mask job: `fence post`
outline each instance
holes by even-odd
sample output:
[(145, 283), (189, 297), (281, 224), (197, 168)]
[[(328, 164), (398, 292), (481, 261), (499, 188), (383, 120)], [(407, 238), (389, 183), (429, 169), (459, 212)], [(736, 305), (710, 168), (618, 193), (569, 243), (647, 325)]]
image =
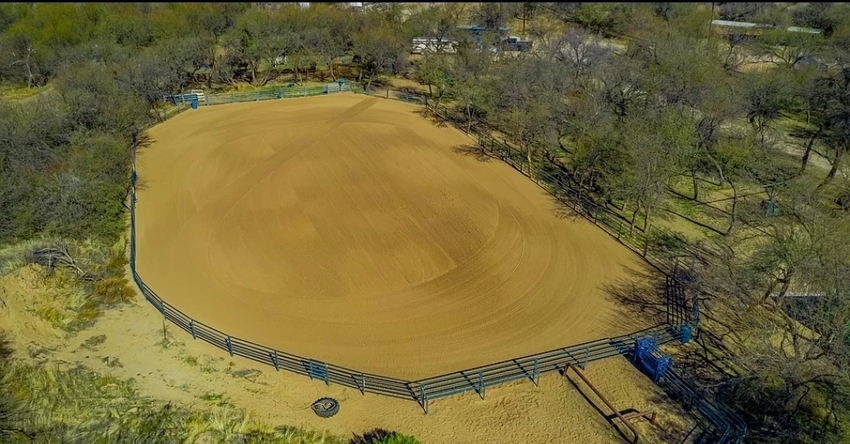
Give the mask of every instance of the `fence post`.
[(256, 101), (259, 101), (260, 99), (260, 91), (258, 91), (260, 90), (256, 91)]
[(585, 370), (588, 362), (589, 356), (589, 346), (586, 346), (585, 349), (585, 354), (584, 361), (581, 367), (583, 369), (581, 370)]
[(425, 413), (426, 415), (428, 412), (428, 404), (427, 395), (425, 389), (424, 383), (420, 384), (420, 397), (422, 401), (422, 405)]
[(638, 362), (640, 357), (638, 351), (638, 338), (633, 336), (634, 344), (633, 362), (636, 363)]
[(650, 238), (650, 236), (652, 228), (650, 228), (645, 234), (645, 239), (643, 252), (643, 256), (645, 259), (648, 253), (648, 249)]
[(532, 372), (534, 385), (539, 387), (539, 358), (535, 357), (533, 363), (533, 374)]
[(226, 343), (230, 356), (233, 357), (233, 351), (232, 342), (230, 336), (227, 336), (226, 339)]
[(278, 90), (278, 99), (281, 99), (283, 97), (282, 88), (279, 87)]
[(191, 318), (189, 323), (191, 332), (194, 341), (196, 339), (196, 335), (195, 331), (193, 318), (192, 320)]
[(365, 395), (366, 382), (365, 379), (365, 374), (361, 373), (361, 394)]
[(277, 350), (274, 350), (273, 357), (272, 355), (273, 364), (277, 372), (278, 370), (279, 372), (279, 365), (278, 354)]
[(619, 220), (619, 222), (617, 236), (618, 242), (621, 238), (622, 228), (622, 220)]
[(386, 97), (388, 100), (389, 96), (389, 91), (387, 88), (386, 93)]
[(481, 396), (482, 400), (485, 399), (485, 389), (483, 377), (483, 370), (480, 370), (479, 373), (479, 393)]
[(307, 95), (307, 89), (305, 86), (303, 89), (303, 96), (306, 97)]
[(231, 92), (230, 96), (231, 100), (231, 104), (232, 103), (235, 101), (234, 96), (235, 95)]

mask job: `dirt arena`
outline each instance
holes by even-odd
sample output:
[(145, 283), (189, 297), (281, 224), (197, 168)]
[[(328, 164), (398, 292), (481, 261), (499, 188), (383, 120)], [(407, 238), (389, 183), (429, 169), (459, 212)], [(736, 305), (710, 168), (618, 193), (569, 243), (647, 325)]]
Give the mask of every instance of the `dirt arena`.
[(367, 372), (408, 379), (418, 379), (624, 333), (649, 326), (622, 308), (605, 290), (645, 267), (638, 257), (583, 219), (558, 217), (559, 209), (551, 197), (515, 170), (498, 161), (481, 161), (459, 152), (473, 142), (457, 129), (437, 126), (420, 116), (419, 107), (394, 101), (351, 94), (214, 106), (188, 111), (150, 130), (154, 143), (138, 154), (137, 165), (142, 186), (137, 202), (138, 271), (148, 285), (169, 303), (196, 319), (232, 335), (300, 355)]

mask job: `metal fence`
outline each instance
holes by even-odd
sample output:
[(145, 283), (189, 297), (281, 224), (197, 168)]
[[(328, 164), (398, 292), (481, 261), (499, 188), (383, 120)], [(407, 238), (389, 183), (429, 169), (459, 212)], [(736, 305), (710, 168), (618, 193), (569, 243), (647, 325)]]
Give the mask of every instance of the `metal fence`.
[[(682, 327), (687, 325), (699, 333), (699, 308), (697, 294), (687, 295), (683, 284), (678, 278), (682, 258), (705, 261), (708, 252), (692, 250), (673, 232), (655, 227), (647, 230), (632, 226), (631, 222), (607, 207), (596, 203), (586, 194), (572, 186), (566, 174), (546, 160), (532, 157), (530, 169), (527, 155), (505, 141), (498, 141), (488, 131), (469, 125), (465, 118), (457, 115), (445, 107), (431, 105), (426, 97), (412, 92), (375, 89), (354, 89), (355, 92), (425, 105), (444, 121), (465, 132), (474, 139), (484, 154), (501, 160), (536, 182), (542, 188), (574, 211), (601, 228), (666, 275), (666, 311), (668, 325), (675, 328), (675, 339), (682, 339)], [(658, 383), (670, 396), (684, 401), (702, 429), (701, 439), (713, 439), (718, 443), (741, 443), (747, 435), (747, 425), (734, 411), (710, 394), (694, 385), (695, 378), (674, 362)], [(476, 370), (469, 370), (462, 373), (483, 397), (487, 381), (475, 383)], [(491, 370), (477, 370), (483, 380), (489, 374), (498, 374), (503, 365)], [(446, 381), (458, 379), (439, 380), (446, 387), (444, 391), (451, 392), (453, 385), (462, 383)], [(601, 340), (591, 344), (590, 350), (606, 350)], [(655, 336), (658, 346), (673, 341), (668, 338)], [(630, 354), (630, 348), (619, 346), (620, 355)], [(600, 359), (608, 356), (608, 350), (599, 353)], [(528, 367), (528, 360), (522, 365), (516, 365), (521, 369)], [(648, 335), (635, 333), (628, 338)], [(625, 343), (612, 340), (611, 345)], [(572, 362), (583, 367), (581, 362)], [(538, 366), (533, 364), (532, 371)]]
[[(238, 356), (325, 382), (338, 384), (368, 393), (416, 401), (427, 415), (429, 401), (475, 390), (484, 400), (486, 388), (512, 381), (527, 379), (537, 385), (539, 375), (555, 371), (563, 372), (568, 363), (584, 368), (588, 363), (631, 353), (638, 338), (652, 336), (659, 345), (682, 339), (682, 327), (697, 320), (679, 318), (682, 324), (661, 326), (614, 338), (608, 338), (439, 376), (411, 381), (367, 373), (284, 352), (229, 335), (194, 319), (167, 303), (145, 284), (136, 269), (136, 185), (138, 177), (136, 167), (137, 133), (132, 141), (130, 268), (135, 282), (146, 299), (169, 321), (199, 339), (226, 351), (232, 356)], [(623, 227), (623, 219), (574, 190), (556, 174), (538, 168), (535, 178), (537, 183), (556, 197), (563, 193), (574, 210), (603, 228), (610, 234), (648, 260), (663, 266), (667, 261), (658, 261), (657, 252), (650, 245), (650, 236)], [(744, 422), (726, 407), (708, 398), (685, 381), (692, 380), (683, 369), (675, 368), (661, 385), (690, 402), (697, 409), (696, 417), (706, 425), (704, 429), (721, 437), (718, 442), (740, 442), (744, 436), (737, 433)], [(286, 95), (281, 88), (257, 92), (227, 95), (206, 95), (206, 104), (226, 103), (323, 94), (328, 93), (326, 87), (305, 89), (298, 95)], [(506, 143), (498, 143), (486, 134), (476, 133), (481, 147), (523, 172), (523, 155)], [(386, 91), (385, 98), (428, 104), (426, 98), (413, 94)], [(444, 109), (434, 111), (448, 122), (458, 125), (460, 120)], [(185, 105), (176, 112), (190, 108)]]
[(163, 314), (163, 318), (189, 333), (195, 339), (200, 339), (228, 352), (232, 356), (239, 356), (271, 366), (278, 370), (286, 370), (328, 383), (332, 382), (366, 392), (417, 401), (427, 413), (428, 401), (467, 391), (477, 391), (483, 396), (484, 388), (514, 380), (528, 378), (535, 382), (540, 374), (563, 369), (568, 362), (583, 367), (588, 363), (629, 353), (629, 344), (641, 336), (656, 337), (659, 343), (668, 343), (680, 337), (680, 328), (676, 326), (664, 326), (621, 337), (601, 339), (593, 342), (556, 350), (436, 377), (415, 381), (409, 381), (362, 372), (291, 354), (229, 335), (192, 318), (166, 302), (146, 285), (136, 270), (136, 188), (137, 174), (135, 166), (136, 138), (134, 134), (133, 143), (133, 167), (131, 177), (130, 219), (131, 224), (130, 249), (130, 263), (133, 279), (146, 299)]
[(226, 93), (218, 94), (206, 94), (204, 102), (200, 105), (212, 105), (228, 103), (277, 99), (312, 96), (340, 92), (350, 91), (350, 85), (344, 84), (333, 88), (326, 84), (317, 86), (305, 87), (294, 86), (296, 85), (263, 88), (255, 91)]
[(190, 93), (176, 94), (164, 97), (165, 102), (171, 106), (171, 108), (158, 109), (154, 111), (155, 116), (149, 116), (147, 127), (151, 127), (160, 121), (164, 121), (190, 108), (192, 103), (196, 102), (198, 106), (206, 106), (230, 103), (247, 102), (312, 96), (344, 92), (352, 92), (351, 84), (343, 84), (329, 84), (306, 87), (291, 84), (284, 86), (265, 87), (254, 91), (244, 91), (238, 92), (202, 94), (196, 93)]

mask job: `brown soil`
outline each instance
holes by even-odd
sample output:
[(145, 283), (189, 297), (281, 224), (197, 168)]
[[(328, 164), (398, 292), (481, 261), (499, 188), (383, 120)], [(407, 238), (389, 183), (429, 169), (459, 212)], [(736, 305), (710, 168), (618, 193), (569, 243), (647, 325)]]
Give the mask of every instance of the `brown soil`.
[[(469, 142), (454, 130), (429, 126), (404, 104), (349, 95), (223, 106), (186, 112), (151, 132), (159, 141), (138, 159), (147, 188), (139, 197), (140, 273), (162, 296), (195, 317), (227, 331), (288, 350), (380, 372), (417, 375), (460, 368), (631, 330), (642, 324), (618, 308), (602, 287), (629, 279), (627, 268), (644, 269), (631, 254), (584, 220), (558, 218), (548, 197), (521, 175), (499, 162), (479, 162), (452, 150)], [(67, 368), (79, 364), (124, 379), (134, 379), (141, 394), (197, 408), (243, 408), (271, 425), (291, 425), (350, 437), (378, 427), (412, 434), (425, 444), (505, 443), (628, 443), (605, 419), (608, 409), (574, 374), (541, 376), (539, 388), (525, 380), (489, 388), (483, 401), (474, 392), (433, 401), (426, 416), (415, 402), (366, 394), (236, 358), (169, 325), (143, 298), (105, 313), (92, 328), (73, 336), (64, 335), (30, 310), (53, 293), (29, 266), (0, 279), (0, 326), (10, 334), (19, 358)], [(656, 426), (635, 419), (642, 441), (680, 443), (693, 421), (623, 357), (590, 364), (585, 373), (618, 409), (655, 410), (659, 415)], [(329, 419), (317, 418), (308, 405), (323, 395), (340, 400), (340, 413)], [(384, 256), (395, 251), (406, 255), (395, 262)], [(343, 124), (329, 129), (328, 116)], [(260, 129), (276, 120), (275, 131)]]
[[(430, 402), (430, 412), (426, 416), (415, 402), (368, 394), (363, 396), (358, 391), (309, 379), (240, 358), (230, 358), (227, 353), (201, 341), (196, 341), (169, 323), (164, 330), (161, 315), (139, 296), (138, 302), (107, 312), (94, 327), (72, 338), (49, 356), (50, 361), (60, 363), (60, 368), (82, 364), (99, 372), (112, 374), (122, 379), (134, 378), (141, 394), (195, 408), (216, 408), (229, 405), (247, 409), (254, 417), (273, 425), (296, 426), (347, 437), (377, 428), (398, 431), (416, 436), (423, 444), (523, 443), (528, 444), (571, 443), (602, 444), (627, 442), (603, 416), (611, 414), (604, 405), (572, 371), (567, 379), (555, 373), (541, 376), (539, 388), (529, 381), (521, 381), (488, 388), (484, 401), (474, 392)], [(655, 410), (659, 416), (655, 426), (643, 420), (632, 420), (641, 433), (640, 443), (680, 443), (693, 421), (655, 385), (622, 357), (589, 364), (585, 374), (618, 409)], [(329, 419), (318, 418), (310, 409), (310, 403), (326, 395), (340, 400), (340, 413)], [(105, 335), (107, 340), (93, 349), (82, 346), (90, 337)], [(626, 428), (620, 426), (627, 437), (632, 438)]]
[(412, 379), (450, 372), (645, 328), (647, 321), (631, 317), (603, 290), (645, 267), (635, 255), (585, 220), (557, 218), (552, 198), (502, 162), (483, 162), (457, 152), (471, 141), (454, 128), (439, 128), (418, 115), (416, 106), (386, 100), (346, 94), (334, 96), (238, 104), (191, 110), (149, 131), (155, 142), (138, 156), (138, 170), (145, 187), (138, 195), (138, 273), (160, 296), (192, 317), (232, 335), (300, 355), (367, 372)]

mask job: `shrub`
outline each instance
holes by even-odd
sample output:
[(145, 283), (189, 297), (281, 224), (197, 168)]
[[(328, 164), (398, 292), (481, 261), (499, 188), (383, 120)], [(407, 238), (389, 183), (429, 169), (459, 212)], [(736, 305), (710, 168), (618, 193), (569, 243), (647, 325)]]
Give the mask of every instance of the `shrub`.
[(355, 435), (349, 442), (349, 444), (421, 444), (415, 437), (403, 434), (393, 431), (388, 431), (384, 429), (377, 428), (361, 435)]

